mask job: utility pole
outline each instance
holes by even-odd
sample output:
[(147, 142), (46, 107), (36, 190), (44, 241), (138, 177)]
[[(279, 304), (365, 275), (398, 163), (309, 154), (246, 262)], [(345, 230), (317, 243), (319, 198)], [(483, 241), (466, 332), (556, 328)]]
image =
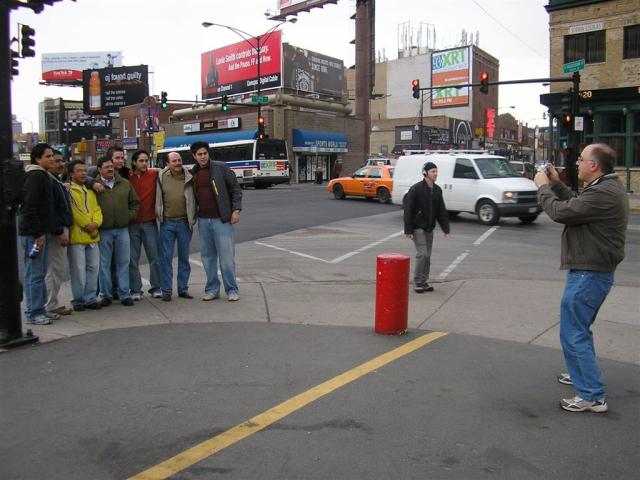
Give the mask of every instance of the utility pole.
[(420, 149), (424, 149), (423, 144), (424, 144), (423, 140), (424, 118), (423, 112), (424, 104), (424, 91), (421, 90), (420, 115)]
[(16, 216), (17, 206), (15, 188), (22, 188), (19, 180), (21, 163), (13, 160), (11, 113), (11, 64), (10, 19), (10, 2), (0, 2), (0, 246), (0, 286), (0, 347), (6, 348), (34, 342), (39, 339), (28, 330), (26, 337), (22, 332), (20, 304), (21, 300), (21, 288), (19, 283), (17, 234), (16, 233)]

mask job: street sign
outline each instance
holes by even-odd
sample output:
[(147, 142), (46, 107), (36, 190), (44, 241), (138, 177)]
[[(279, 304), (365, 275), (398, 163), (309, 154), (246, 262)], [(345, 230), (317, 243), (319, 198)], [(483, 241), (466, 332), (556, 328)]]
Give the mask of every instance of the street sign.
[(578, 116), (577, 115), (574, 119), (574, 130), (577, 131), (584, 131), (584, 117)]
[(563, 73), (566, 74), (579, 71), (584, 70), (585, 66), (585, 61), (586, 60), (583, 59), (571, 62), (570, 62), (563, 65)]
[(254, 103), (266, 104), (269, 103), (269, 98), (266, 96), (260, 96), (254, 95), (251, 97), (251, 101)]

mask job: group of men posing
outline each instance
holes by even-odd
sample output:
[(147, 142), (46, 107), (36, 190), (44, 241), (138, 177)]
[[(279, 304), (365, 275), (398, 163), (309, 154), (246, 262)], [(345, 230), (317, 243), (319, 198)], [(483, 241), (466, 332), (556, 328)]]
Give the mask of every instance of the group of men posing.
[[(144, 295), (139, 263), (143, 246), (149, 263), (149, 295), (171, 302), (173, 290), (173, 254), (176, 243), (178, 256), (177, 293), (180, 298), (193, 299), (188, 289), (190, 273), (189, 250), (194, 224), (198, 224), (202, 261), (207, 279), (202, 300), (210, 301), (220, 297), (219, 263), (225, 291), (230, 302), (240, 300), (235, 270), (234, 225), (240, 220), (242, 193), (234, 172), (223, 162), (210, 161), (207, 142), (195, 142), (190, 149), (196, 163), (191, 170), (185, 167), (178, 152), (169, 152), (167, 164), (162, 170), (149, 167), (149, 154), (143, 150), (134, 151), (130, 169), (125, 164), (125, 153), (121, 147), (113, 147), (90, 170), (81, 160), (74, 160), (65, 165), (61, 153), (44, 143), (37, 144), (31, 151), (31, 163), (26, 169), (23, 201), (19, 219), (19, 237), (24, 250), (24, 287), (26, 322), (44, 326), (73, 311), (98, 310), (118, 300), (125, 306), (131, 306)], [(72, 309), (60, 304), (57, 295), (68, 270), (71, 285)]]

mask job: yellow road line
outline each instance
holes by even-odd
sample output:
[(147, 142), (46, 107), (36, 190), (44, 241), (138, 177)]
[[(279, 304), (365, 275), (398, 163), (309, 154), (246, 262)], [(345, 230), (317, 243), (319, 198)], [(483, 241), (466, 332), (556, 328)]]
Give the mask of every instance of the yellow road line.
[(178, 473), (253, 434), (263, 429), (320, 398), (395, 360), (412, 352), (446, 335), (444, 332), (433, 332), (420, 337), (360, 365), (289, 399), (274, 407), (252, 418), (161, 463), (129, 478), (129, 480), (152, 480), (165, 479)]

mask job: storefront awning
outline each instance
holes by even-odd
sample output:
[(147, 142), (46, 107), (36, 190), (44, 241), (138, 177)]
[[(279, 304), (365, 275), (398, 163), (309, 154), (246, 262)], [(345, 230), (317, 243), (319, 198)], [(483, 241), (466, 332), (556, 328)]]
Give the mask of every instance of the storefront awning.
[(299, 152), (322, 153), (337, 153), (348, 152), (348, 144), (347, 137), (343, 134), (339, 133), (297, 129), (293, 129), (293, 152)]

